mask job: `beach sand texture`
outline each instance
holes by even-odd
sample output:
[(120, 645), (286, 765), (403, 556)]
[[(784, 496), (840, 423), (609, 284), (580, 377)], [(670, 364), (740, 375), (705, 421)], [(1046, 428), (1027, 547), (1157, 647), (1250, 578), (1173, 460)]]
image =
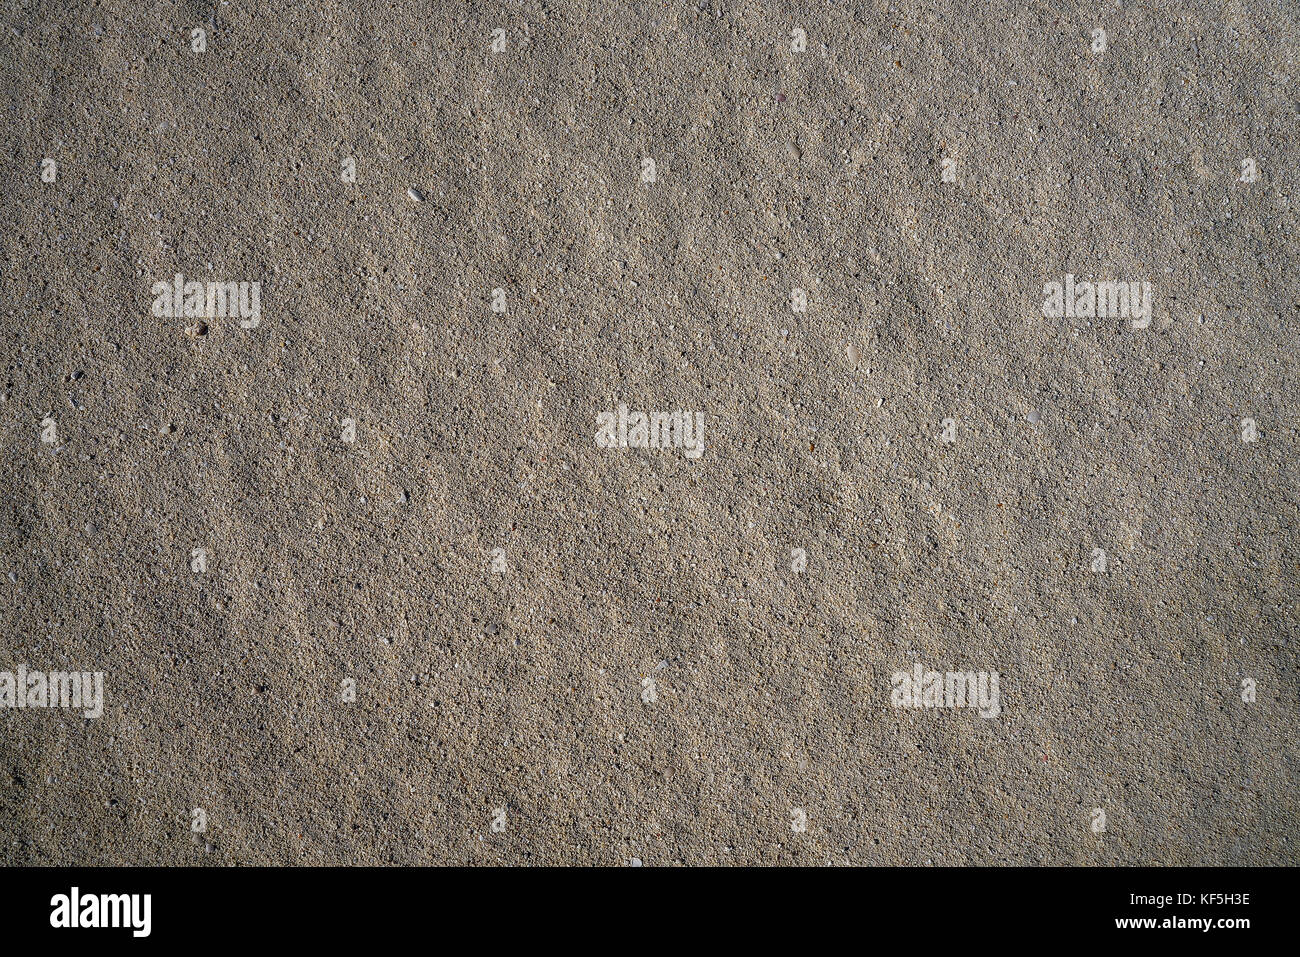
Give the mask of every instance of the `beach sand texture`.
[[(103, 672), (103, 716), (62, 708), (0, 707), (0, 864), (1297, 864), (1298, 268), (1294, 194), (1299, 9), (1292, 3), (348, 2), (289, 5), (106, 2), (8, 4), (0, 14), (5, 182), (0, 198), (0, 670)], [(896, 707), (896, 675), (916, 667), (998, 675), (999, 714), (963, 707)], [(1067, 279), (1149, 283), (1151, 317), (1044, 315), (1045, 285)], [(699, 413), (698, 449), (601, 447), (598, 415)], [(158, 315), (156, 283), (258, 283), (258, 314)]]

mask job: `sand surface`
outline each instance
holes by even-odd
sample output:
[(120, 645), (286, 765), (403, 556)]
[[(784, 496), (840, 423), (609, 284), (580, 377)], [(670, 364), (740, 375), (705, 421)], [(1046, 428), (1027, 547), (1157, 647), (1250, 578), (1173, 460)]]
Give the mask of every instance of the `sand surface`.
[[(645, 3), (106, 3), (13, 3), (0, 12), (5, 184), (0, 192), (0, 668), (103, 672), (103, 712), (0, 707), (0, 864), (1297, 864), (1298, 329), (1300, 298), (1294, 195), (1300, 10), (1292, 3)], [(1150, 283), (1152, 319), (1044, 316), (1044, 285), (1065, 277)], [(892, 675), (922, 669), (998, 674), (1001, 712), (894, 706)], [(704, 450), (600, 447), (596, 416), (619, 409), (700, 413)], [(260, 283), (260, 318), (157, 316), (154, 285), (186, 280)]]

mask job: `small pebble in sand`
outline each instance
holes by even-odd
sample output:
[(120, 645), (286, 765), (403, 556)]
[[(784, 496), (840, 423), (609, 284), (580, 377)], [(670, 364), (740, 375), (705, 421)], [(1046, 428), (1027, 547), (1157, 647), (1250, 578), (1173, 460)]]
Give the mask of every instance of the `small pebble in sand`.
[(407, 195), (410, 200), (418, 203), (424, 201), (424, 194), (417, 188), (413, 186), (408, 188)]
[(860, 350), (854, 344), (849, 344), (846, 350), (849, 361), (855, 364), (859, 362), (861, 358)]
[(1032, 410), (1027, 414), (1026, 418), (1029, 423), (1035, 425), (1039, 423), (1040, 419), (1040, 415), (1037, 410)]

